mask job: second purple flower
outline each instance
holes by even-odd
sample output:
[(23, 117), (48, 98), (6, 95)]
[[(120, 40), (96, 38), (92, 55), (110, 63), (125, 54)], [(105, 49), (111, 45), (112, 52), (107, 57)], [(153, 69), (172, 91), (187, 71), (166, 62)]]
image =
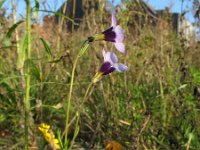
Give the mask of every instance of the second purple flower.
[(117, 24), (116, 18), (114, 14), (112, 14), (112, 16), (111, 27), (104, 31), (100, 34), (96, 34), (95, 36), (91, 37), (88, 38), (88, 41), (91, 42), (100, 40), (104, 40), (110, 42), (112, 42), (116, 48), (116, 49), (122, 53), (125, 53), (125, 47), (123, 42), (124, 38), (124, 32), (121, 26)]
[(104, 58), (104, 62), (100, 68), (99, 72), (103, 73), (102, 74), (102, 75), (106, 75), (116, 70), (116, 71), (121, 72), (123, 72), (127, 70), (129, 68), (125, 65), (120, 63), (118, 63), (118, 59), (115, 53), (111, 52), (105, 52), (104, 48), (102, 51), (102, 53)]

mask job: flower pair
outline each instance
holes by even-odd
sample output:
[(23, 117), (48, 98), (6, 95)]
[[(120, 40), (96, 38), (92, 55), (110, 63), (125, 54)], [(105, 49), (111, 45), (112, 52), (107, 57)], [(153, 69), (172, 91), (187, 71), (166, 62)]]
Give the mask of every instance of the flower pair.
[[(117, 25), (116, 18), (114, 14), (112, 14), (112, 20), (111, 27), (100, 34), (95, 36), (94, 35), (94, 40), (103, 40), (111, 42), (114, 44), (117, 50), (123, 53), (125, 53), (125, 47), (123, 43), (124, 35), (123, 29), (122, 29), (120, 25)], [(96, 82), (96, 79), (100, 78), (102, 75), (106, 75), (114, 71), (123, 72), (127, 70), (129, 68), (125, 65), (120, 63), (118, 63), (118, 59), (116, 54), (112, 52), (105, 52), (104, 48), (102, 52), (104, 58), (104, 62), (100, 68), (100, 69), (97, 75), (96, 73), (96, 78), (94, 82)]]

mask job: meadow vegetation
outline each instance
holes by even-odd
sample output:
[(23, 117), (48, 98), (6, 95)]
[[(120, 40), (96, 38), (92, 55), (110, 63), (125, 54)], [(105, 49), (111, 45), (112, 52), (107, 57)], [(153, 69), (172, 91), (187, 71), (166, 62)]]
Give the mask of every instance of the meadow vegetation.
[[(168, 150), (177, 149), (197, 150), (200, 149), (200, 94), (197, 87), (200, 86), (200, 44), (191, 39), (188, 46), (184, 38), (178, 35), (172, 30), (171, 21), (164, 18), (160, 18), (160, 23), (152, 25), (148, 20), (149, 14), (145, 12), (136, 4), (127, 1), (127, 8), (122, 9), (117, 11), (117, 20), (124, 30), (125, 34), (124, 42), (126, 47), (126, 54), (117, 53), (113, 44), (103, 41), (91, 43), (85, 54), (79, 59), (76, 69), (70, 108), (68, 140), (71, 141), (74, 135), (77, 117), (77, 112), (87, 88), (96, 72), (99, 70), (103, 61), (102, 48), (116, 52), (121, 62), (128, 66), (128, 71), (124, 73), (115, 72), (105, 76), (98, 82), (93, 85), (88, 95), (80, 114), (78, 126), (79, 131), (72, 149), (104, 149), (109, 141), (115, 141), (119, 143), (127, 150), (141, 149), (164, 149)], [(57, 24), (49, 17), (42, 23), (38, 22), (34, 15), (31, 21), (31, 58), (28, 62), (30, 69), (30, 109), (29, 116), (28, 145), (29, 149), (35, 149), (44, 150), (50, 149), (46, 141), (38, 129), (39, 123), (46, 123), (50, 125), (52, 131), (56, 137), (61, 137), (65, 129), (66, 117), (66, 102), (70, 85), (71, 73), (75, 57), (83, 42), (90, 36), (101, 32), (110, 27), (110, 22), (111, 14), (105, 10), (105, 1), (97, 1), (84, 0), (84, 15), (82, 20), (79, 25), (73, 24), (71, 29), (66, 28), (65, 21), (62, 23), (62, 16), (59, 17), (59, 23)], [(26, 92), (26, 75), (27, 59), (24, 53), (27, 49), (27, 36), (25, 32), (27, 28), (26, 19), (13, 29), (14, 17), (8, 18), (4, 15), (0, 15), (0, 51), (0, 149), (24, 149), (24, 144), (25, 110), (24, 99)], [(142, 22), (138, 23), (135, 16), (142, 17)], [(99, 4), (97, 9), (95, 3)], [(51, 12), (51, 16), (56, 15)]]

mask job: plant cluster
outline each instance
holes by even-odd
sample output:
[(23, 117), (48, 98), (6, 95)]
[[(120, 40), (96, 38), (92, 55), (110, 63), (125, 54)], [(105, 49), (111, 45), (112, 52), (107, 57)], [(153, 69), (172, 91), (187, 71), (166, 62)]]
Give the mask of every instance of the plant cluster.
[[(78, 27), (75, 21), (60, 13), (47, 10), (40, 10), (38, 0), (34, 1), (35, 6), (31, 8), (31, 2), (26, 0), (27, 10), (26, 20), (14, 21), (14, 14), (9, 21), (4, 15), (0, 16), (0, 100), (0, 149), (55, 149), (110, 149), (114, 148), (123, 149), (192, 149), (196, 150), (200, 148), (200, 129), (199, 124), (200, 94), (199, 85), (200, 87), (199, 43), (193, 43), (185, 48), (184, 39), (173, 32), (170, 20), (161, 19), (162, 23), (152, 25), (148, 19), (152, 16), (141, 9), (140, 5), (129, 0), (123, 2), (126, 7), (118, 9), (117, 16), (120, 27), (116, 22), (114, 13), (111, 19), (111, 26), (106, 30), (110, 23), (110, 15), (105, 8), (105, 3), (92, 0), (84, 0), (84, 15)], [(51, 13), (52, 15), (45, 18), (42, 25), (38, 24), (35, 17), (38, 11)], [(61, 17), (71, 23), (71, 30), (66, 29)], [(58, 16), (59, 24), (54, 23), (54, 15)]]

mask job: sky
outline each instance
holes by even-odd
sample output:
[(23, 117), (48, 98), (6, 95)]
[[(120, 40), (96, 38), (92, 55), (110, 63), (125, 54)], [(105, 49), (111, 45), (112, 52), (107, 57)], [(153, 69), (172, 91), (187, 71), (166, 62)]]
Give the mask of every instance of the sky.
[[(182, 4), (182, 0), (145, 0), (152, 6), (154, 7), (152, 8), (159, 9), (163, 9), (168, 6), (170, 7), (172, 12), (178, 12), (180, 13), (182, 11), (188, 11), (188, 14), (187, 12), (185, 17), (192, 22), (194, 22), (194, 20), (192, 12), (192, 2), (187, 0), (183, 1), (183, 5)], [(184, 8), (181, 8), (181, 4), (183, 7)]]
[[(182, 0), (143, 0), (146, 2), (155, 9), (164, 9), (169, 6), (171, 11), (174, 12), (179, 12), (180, 14), (181, 10), (181, 4)], [(189, 11), (188, 14), (187, 12), (185, 17), (189, 20), (189, 21), (194, 22), (194, 20), (193, 15), (191, 9), (192, 11), (192, 2), (187, 0), (184, 0), (183, 5), (183, 10)], [(114, 2), (115, 6), (116, 4), (120, 4), (121, 2), (121, 0), (115, 0)]]
[[(181, 12), (181, 1), (183, 0), (144, 0), (148, 3), (154, 8), (157, 9), (163, 9), (168, 6), (170, 6), (172, 12)], [(62, 4), (65, 0), (40, 0), (40, 2), (48, 2), (48, 6), (47, 4), (42, 6), (44, 8), (45, 6), (47, 10), (52, 10), (54, 11), (58, 9)], [(183, 6), (184, 10), (188, 10), (190, 12), (186, 14), (186, 18), (192, 22), (194, 22), (194, 20), (191, 9), (192, 8), (192, 4), (191, 1), (187, 1), (189, 0), (185, 1), (184, 0)], [(18, 11), (18, 17), (20, 16), (24, 16), (26, 7), (25, 6), (24, 0), (15, 0)], [(4, 3), (4, 8), (5, 8), (9, 11), (11, 11), (11, 0), (7, 0), (5, 4)], [(116, 5), (121, 3), (121, 0), (109, 0), (111, 1)], [(32, 6), (34, 6), (34, 1), (32, 0)]]

